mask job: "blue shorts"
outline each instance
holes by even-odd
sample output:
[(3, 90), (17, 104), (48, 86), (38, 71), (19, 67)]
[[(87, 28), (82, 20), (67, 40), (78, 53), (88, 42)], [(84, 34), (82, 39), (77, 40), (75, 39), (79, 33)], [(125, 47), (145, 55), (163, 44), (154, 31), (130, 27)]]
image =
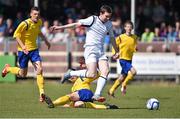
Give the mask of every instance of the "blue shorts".
[(126, 75), (128, 74), (128, 70), (129, 72), (132, 67), (132, 60), (126, 60), (120, 59), (119, 62), (122, 68), (121, 73), (121, 74)]
[(80, 101), (87, 102), (93, 102), (92, 98), (94, 94), (93, 93), (91, 90), (86, 89), (82, 89), (78, 91), (79, 97), (80, 97)]
[(42, 61), (40, 55), (39, 54), (39, 50), (37, 49), (33, 50), (28, 52), (30, 53), (26, 54), (22, 51), (18, 51), (18, 59), (20, 67), (20, 68), (24, 69), (22, 68), (27, 68), (28, 66), (29, 59), (32, 63), (39, 61)]

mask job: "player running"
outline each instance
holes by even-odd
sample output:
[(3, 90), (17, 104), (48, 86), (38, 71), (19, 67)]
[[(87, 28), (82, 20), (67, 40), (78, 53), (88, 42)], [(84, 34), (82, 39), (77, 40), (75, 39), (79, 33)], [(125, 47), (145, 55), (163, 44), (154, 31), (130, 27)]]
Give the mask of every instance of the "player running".
[(38, 8), (36, 7), (32, 7), (30, 13), (30, 18), (20, 23), (20, 25), (19, 25), (14, 33), (13, 38), (16, 39), (16, 40), (18, 44), (18, 55), (19, 67), (12, 67), (8, 64), (7, 63), (2, 71), (2, 77), (4, 77), (9, 73), (11, 73), (19, 76), (24, 77), (27, 75), (28, 68), (28, 64), (29, 60), (31, 61), (33, 65), (37, 75), (37, 84), (39, 89), (40, 97), (39, 101), (42, 102), (44, 101), (44, 98), (42, 94), (44, 94), (44, 83), (43, 72), (42, 68), (41, 57), (40, 58), (38, 47), (36, 43), (38, 36), (41, 36), (42, 38), (45, 42), (48, 47), (49, 50), (50, 46), (50, 43), (49, 43), (41, 32), (40, 30), (42, 23), (41, 19), (39, 18), (40, 12)]
[[(136, 71), (134, 67), (132, 66), (132, 62), (133, 54), (136, 50), (137, 42), (138, 37), (134, 34), (131, 33), (131, 32), (133, 28), (133, 23), (131, 21), (127, 21), (124, 26), (125, 32), (124, 34), (119, 35), (116, 39), (116, 44), (119, 49), (119, 62), (122, 68), (120, 76), (118, 78), (110, 89), (108, 93), (109, 95), (114, 97), (114, 93), (115, 91), (120, 85), (121, 83), (121, 90), (122, 94), (125, 94), (126, 92), (127, 83), (131, 80), (132, 80), (135, 75), (136, 75)], [(114, 51), (115, 50), (111, 51), (114, 52)]]

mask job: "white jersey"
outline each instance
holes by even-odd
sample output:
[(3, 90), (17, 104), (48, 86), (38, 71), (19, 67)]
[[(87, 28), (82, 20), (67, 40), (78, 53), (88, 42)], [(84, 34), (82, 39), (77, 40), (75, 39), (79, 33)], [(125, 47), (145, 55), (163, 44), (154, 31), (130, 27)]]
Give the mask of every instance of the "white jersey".
[(80, 19), (79, 21), (82, 25), (87, 27), (87, 31), (86, 36), (85, 46), (83, 47), (90, 46), (96, 46), (100, 48), (103, 48), (104, 43), (104, 39), (107, 33), (109, 33), (110, 37), (114, 37), (114, 34), (112, 28), (112, 22), (110, 21), (108, 21), (104, 23), (100, 20), (98, 16), (91, 16), (85, 19)]

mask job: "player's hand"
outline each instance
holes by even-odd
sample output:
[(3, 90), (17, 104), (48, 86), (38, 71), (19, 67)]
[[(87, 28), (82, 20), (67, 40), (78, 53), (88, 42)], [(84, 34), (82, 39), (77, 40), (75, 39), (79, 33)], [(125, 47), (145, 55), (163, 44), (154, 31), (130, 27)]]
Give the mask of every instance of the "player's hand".
[(113, 56), (113, 60), (114, 58), (115, 60), (119, 58), (119, 53), (115, 53)]
[(23, 52), (27, 55), (29, 52), (25, 46), (23, 47), (22, 48)]
[(55, 31), (57, 27), (58, 26), (51, 26), (50, 29), (51, 32)]
[(51, 45), (47, 40), (45, 42), (48, 48), (48, 51), (50, 49)]

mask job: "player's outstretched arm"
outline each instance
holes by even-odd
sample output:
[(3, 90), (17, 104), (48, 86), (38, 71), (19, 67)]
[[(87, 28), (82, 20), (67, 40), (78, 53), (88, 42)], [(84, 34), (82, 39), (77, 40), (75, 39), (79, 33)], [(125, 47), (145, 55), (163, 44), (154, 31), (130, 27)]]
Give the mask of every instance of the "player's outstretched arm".
[(73, 23), (60, 26), (51, 26), (50, 29), (51, 33), (52, 32), (56, 30), (64, 29), (69, 28), (75, 28), (81, 26), (81, 23), (77, 22), (75, 23)]

